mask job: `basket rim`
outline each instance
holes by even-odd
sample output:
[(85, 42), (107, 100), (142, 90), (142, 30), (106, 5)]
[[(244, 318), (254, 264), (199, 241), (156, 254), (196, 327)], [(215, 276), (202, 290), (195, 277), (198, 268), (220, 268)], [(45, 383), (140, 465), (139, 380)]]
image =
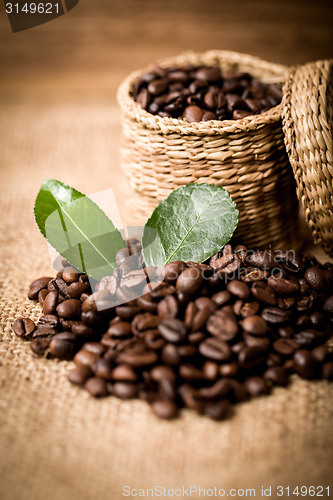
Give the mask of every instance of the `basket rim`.
[(133, 98), (130, 94), (133, 83), (144, 73), (150, 71), (157, 64), (163, 67), (174, 65), (179, 66), (189, 63), (205, 65), (205, 61), (213, 61), (217, 64), (224, 60), (239, 66), (243, 64), (263, 69), (272, 75), (270, 83), (284, 83), (288, 73), (288, 67), (283, 65), (266, 61), (254, 56), (237, 52), (220, 50), (211, 50), (202, 53), (187, 51), (175, 56), (158, 60), (155, 65), (151, 64), (144, 68), (135, 71), (126, 77), (120, 85), (117, 92), (117, 100), (126, 118), (139, 123), (149, 129), (158, 131), (163, 134), (180, 133), (186, 135), (219, 135), (225, 133), (233, 133), (246, 132), (257, 129), (271, 123), (277, 123), (281, 121), (282, 111), (282, 102), (262, 114), (256, 115), (251, 115), (240, 120), (214, 120), (195, 122), (190, 123), (184, 120), (153, 115), (142, 108)]

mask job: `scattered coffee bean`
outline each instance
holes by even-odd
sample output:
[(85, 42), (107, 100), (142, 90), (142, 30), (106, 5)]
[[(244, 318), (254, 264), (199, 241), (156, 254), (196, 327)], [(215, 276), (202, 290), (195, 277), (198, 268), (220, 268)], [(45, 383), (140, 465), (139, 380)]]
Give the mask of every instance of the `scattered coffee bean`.
[(32, 333), (34, 332), (36, 327), (34, 322), (31, 319), (27, 318), (17, 318), (19, 319), (15, 320), (12, 326), (14, 332), (18, 337), (22, 337), (26, 339), (32, 338), (31, 337)]

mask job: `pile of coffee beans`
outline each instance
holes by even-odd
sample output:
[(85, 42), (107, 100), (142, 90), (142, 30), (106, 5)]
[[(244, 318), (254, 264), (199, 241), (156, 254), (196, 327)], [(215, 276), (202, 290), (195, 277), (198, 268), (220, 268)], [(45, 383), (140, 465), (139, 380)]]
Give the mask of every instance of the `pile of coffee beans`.
[[(333, 313), (333, 264), (319, 264), (314, 258), (291, 251), (251, 251), (241, 244), (228, 244), (205, 264), (176, 261), (159, 268), (145, 268), (138, 242), (132, 242), (130, 247), (138, 270), (128, 269), (129, 249), (120, 250), (117, 255), (118, 266), (113, 276), (104, 278), (99, 284), (98, 291), (92, 293), (87, 276), (68, 266), (55, 277), (42, 277), (30, 285), (29, 298), (40, 302), (44, 312), (36, 325), (29, 318), (19, 318), (12, 324), (16, 335), (29, 340), (34, 353), (60, 359), (73, 359), (76, 366), (69, 374), (69, 382), (82, 386), (94, 397), (113, 395), (122, 399), (139, 398), (148, 402), (157, 416), (167, 419), (176, 417), (180, 408), (189, 408), (216, 420), (224, 419), (228, 414), (231, 404), (269, 393), (273, 386), (286, 386), (292, 373), (304, 378), (333, 380), (333, 354), (325, 342), (332, 337)], [(137, 298), (130, 298), (135, 289)], [(136, 292), (141, 285), (141, 296)]]
[(139, 103), (143, 109), (154, 115), (177, 118), (192, 122), (215, 120), (238, 120), (250, 115), (263, 113), (281, 102), (282, 95), (281, 86), (274, 84), (266, 84), (254, 79), (248, 73), (238, 72), (222, 75), (220, 68), (216, 67), (197, 66), (187, 66), (182, 68), (176, 67), (165, 68), (156, 67), (151, 71), (142, 75), (134, 84), (131, 94), (135, 101)]

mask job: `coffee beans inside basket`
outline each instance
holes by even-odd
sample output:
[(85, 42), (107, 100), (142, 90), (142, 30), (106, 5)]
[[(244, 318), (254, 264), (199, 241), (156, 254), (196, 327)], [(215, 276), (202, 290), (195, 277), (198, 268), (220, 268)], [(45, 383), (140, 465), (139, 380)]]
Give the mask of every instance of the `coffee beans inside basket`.
[[(33, 300), (39, 299), (43, 307), (43, 313), (36, 325), (28, 318), (18, 318), (12, 326), (16, 335), (31, 341), (31, 348), (36, 354), (63, 359), (74, 359), (75, 367), (69, 374), (70, 382), (82, 387), (95, 397), (115, 396), (121, 399), (139, 398), (148, 402), (157, 417), (168, 419), (176, 417), (180, 409), (187, 408), (217, 420), (226, 418), (232, 404), (269, 393), (275, 386), (286, 386), (292, 373), (306, 379), (333, 379), (333, 353), (325, 344), (332, 335), (333, 315), (333, 264), (318, 264), (315, 258), (293, 252), (251, 251), (239, 244), (228, 244), (205, 264), (178, 262), (169, 263), (162, 269), (150, 270), (149, 277), (164, 275), (164, 281), (155, 288), (141, 278), (147, 274), (137, 241), (132, 243), (131, 248), (135, 255), (137, 270), (128, 270), (126, 258), (130, 250), (121, 250), (117, 255), (118, 266), (112, 277), (103, 278), (93, 295), (86, 276), (66, 266), (55, 278), (45, 277), (33, 282), (28, 296)], [(126, 289), (127, 281), (131, 283), (126, 292), (130, 294), (132, 287), (143, 286), (143, 295), (113, 308), (112, 300)], [(108, 296), (109, 307), (98, 310), (95, 303), (98, 297), (104, 302)]]
[(213, 120), (238, 120), (250, 115), (263, 113), (272, 107), (280, 103), (282, 96), (281, 87), (277, 84), (267, 84), (260, 82), (247, 73), (237, 72), (222, 74), (220, 68), (214, 67), (204, 67), (187, 66), (182, 68), (173, 67), (169, 68), (156, 67), (151, 71), (142, 75), (134, 84), (132, 90), (132, 96), (141, 107), (150, 113), (162, 117), (170, 117), (182, 119), (189, 122), (195, 122)]

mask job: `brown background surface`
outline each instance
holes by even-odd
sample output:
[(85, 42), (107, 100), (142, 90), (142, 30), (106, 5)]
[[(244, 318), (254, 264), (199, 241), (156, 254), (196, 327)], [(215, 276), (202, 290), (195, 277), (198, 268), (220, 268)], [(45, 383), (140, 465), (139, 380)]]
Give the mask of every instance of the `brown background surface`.
[(65, 381), (69, 363), (42, 360), (33, 356), (28, 345), (13, 337), (10, 326), (14, 318), (24, 314), (38, 318), (39, 309), (25, 299), (28, 282), (44, 273), (52, 273), (45, 243), (34, 224), (32, 207), (42, 179), (46, 177), (56, 177), (89, 194), (113, 186), (125, 222), (132, 223), (135, 212), (135, 198), (129, 192), (119, 167), (119, 111), (115, 99), (116, 88), (128, 73), (157, 59), (191, 49), (200, 51), (215, 48), (247, 52), (275, 62), (293, 64), (333, 56), (332, 1), (201, 1), (195, 0), (171, 1), (100, 0), (92, 2), (81, 0), (78, 6), (66, 15), (52, 22), (28, 31), (12, 34), (2, 3), (0, 10), (0, 107), (0, 184), (1, 188), (0, 279), (0, 391), (0, 497), (5, 500), (74, 499), (122, 499), (122, 486), (149, 487), (160, 484), (170, 488), (193, 484), (204, 487), (247, 488), (274, 485), (328, 484), (332, 479), (332, 459), (333, 387), (323, 382), (309, 383), (295, 379), (290, 389), (277, 389), (272, 396), (240, 406), (232, 420), (218, 424), (185, 412), (181, 420), (171, 423), (157, 421), (143, 402), (121, 402), (112, 398), (97, 402)]

